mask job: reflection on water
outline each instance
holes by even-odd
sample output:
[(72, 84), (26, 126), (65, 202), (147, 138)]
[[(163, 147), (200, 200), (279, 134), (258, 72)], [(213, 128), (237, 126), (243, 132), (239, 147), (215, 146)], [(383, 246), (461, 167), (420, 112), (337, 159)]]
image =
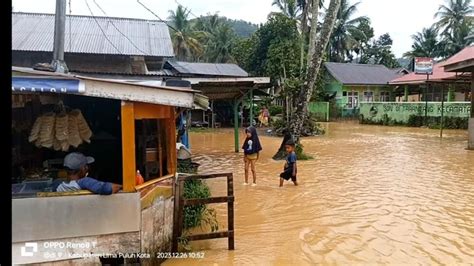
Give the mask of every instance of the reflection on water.
[[(445, 131), (443, 140), (439, 140), (439, 131), (427, 129), (371, 126), (363, 126), (352, 123), (326, 123), (327, 135), (302, 139), (305, 151), (314, 156), (316, 160), (298, 161), (298, 175), (300, 186), (296, 187), (288, 181), (283, 188), (278, 188), (278, 175), (282, 169), (283, 161), (273, 161), (271, 157), (278, 147), (281, 139), (272, 137), (260, 136), (264, 151), (257, 164), (257, 187), (243, 186), (243, 167), (242, 154), (233, 153), (233, 131), (224, 129), (214, 133), (193, 133), (190, 138), (195, 160), (201, 163), (202, 172), (233, 172), (235, 180), (235, 223), (236, 251), (227, 251), (227, 239), (199, 241), (193, 242), (193, 249), (205, 251), (205, 258), (200, 260), (168, 260), (165, 265), (251, 265), (368, 264), (465, 264), (474, 262), (474, 152), (465, 150), (467, 135), (466, 131)], [(225, 182), (209, 181), (214, 193), (225, 194)], [(221, 226), (226, 227), (225, 205), (213, 205), (218, 209)]]

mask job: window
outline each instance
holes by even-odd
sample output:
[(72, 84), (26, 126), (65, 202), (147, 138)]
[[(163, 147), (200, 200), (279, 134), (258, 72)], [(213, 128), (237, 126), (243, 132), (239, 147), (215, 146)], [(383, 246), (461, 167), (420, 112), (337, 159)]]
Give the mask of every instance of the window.
[(390, 93), (385, 91), (381, 91), (383, 92), (380, 92), (380, 101), (383, 102), (389, 102), (390, 100)]
[(364, 101), (367, 102), (373, 102), (374, 98), (374, 92), (370, 91), (365, 91), (364, 94)]
[(347, 108), (356, 108), (358, 105), (358, 92), (352, 91), (348, 91), (350, 92), (347, 92), (348, 103), (347, 104)]

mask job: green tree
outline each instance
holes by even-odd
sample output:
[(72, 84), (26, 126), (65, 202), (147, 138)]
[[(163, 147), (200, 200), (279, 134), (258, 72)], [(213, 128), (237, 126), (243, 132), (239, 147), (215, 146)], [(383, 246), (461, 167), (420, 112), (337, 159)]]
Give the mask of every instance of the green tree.
[(234, 41), (236, 36), (232, 28), (228, 24), (224, 24), (218, 26), (210, 32), (210, 36), (206, 43), (205, 54), (206, 61), (216, 63), (223, 63), (236, 62), (232, 55), (232, 50), (234, 46)]
[(438, 33), (436, 27), (432, 27), (428, 28), (424, 28), (422, 31), (411, 36), (414, 42), (412, 45), (412, 51), (406, 52), (403, 56), (408, 58), (421, 57), (425, 57), (436, 58), (440, 57), (442, 52), (440, 48), (440, 44), (438, 40)]
[(360, 57), (363, 55), (368, 46), (369, 42), (374, 36), (374, 30), (371, 25), (369, 20), (362, 20), (357, 26), (357, 31), (353, 31), (351, 34), (355, 41), (356, 41), (357, 45), (356, 47), (353, 47), (354, 52)]
[(380, 64), (384, 65), (389, 68), (401, 67), (400, 66), (394, 55), (391, 50), (391, 47), (393, 43), (392, 39), (388, 33), (387, 33), (380, 36), (377, 40), (373, 40), (368, 46), (365, 53), (361, 58), (360, 63), (365, 64)]
[(176, 10), (177, 11), (169, 10), (169, 19), (175, 30), (173, 31), (171, 35), (173, 43), (173, 46), (176, 57), (180, 60), (189, 60), (196, 59), (201, 57), (203, 53), (203, 46), (200, 40), (206, 35), (202, 32), (193, 30), (192, 26), (188, 18), (191, 11), (187, 9), (180, 5), (179, 4)]
[(459, 51), (466, 46), (472, 43), (472, 38), (467, 37), (473, 34), (473, 22), (471, 17), (474, 12), (474, 8), (471, 4), (472, 0), (446, 0), (447, 4), (440, 6), (434, 17), (439, 19), (434, 25), (441, 33), (442, 40), (441, 40), (440, 44), (443, 49), (442, 55), (445, 57), (451, 56)]
[(292, 19), (297, 19), (301, 10), (301, 8), (300, 4), (302, 4), (301, 1), (295, 0), (274, 0), (272, 3), (273, 6), (277, 6), (284, 15)]
[(352, 18), (357, 11), (357, 6), (361, 3), (359, 2), (351, 5), (348, 0), (342, 0), (337, 14), (337, 18), (330, 41), (330, 61), (337, 62), (343, 62), (352, 60), (351, 52), (357, 49), (361, 46), (358, 42), (358, 39), (362, 41), (367, 39), (366, 33), (363, 29), (358, 27), (361, 23), (369, 24), (370, 22), (368, 17), (362, 16)]
[[(299, 42), (296, 21), (280, 13), (272, 13), (265, 24), (261, 26), (250, 40), (246, 41), (240, 41), (236, 48), (240, 53), (236, 57), (238, 62), (247, 67), (247, 71), (254, 75), (269, 75), (274, 83), (286, 76), (287, 77), (298, 75), (299, 55), (294, 54), (299, 52), (298, 47)], [(241, 53), (251, 50), (248, 55), (241, 55)], [(242, 63), (242, 59), (249, 61)], [(249, 43), (254, 46), (251, 49)]]
[(440, 5), (438, 11), (435, 15), (435, 17), (440, 19), (434, 24), (438, 30), (443, 30), (442, 34), (454, 35), (456, 31), (458, 31), (461, 26), (466, 19), (466, 17), (473, 14), (473, 7), (471, 4), (472, 0), (447, 0), (447, 5)]

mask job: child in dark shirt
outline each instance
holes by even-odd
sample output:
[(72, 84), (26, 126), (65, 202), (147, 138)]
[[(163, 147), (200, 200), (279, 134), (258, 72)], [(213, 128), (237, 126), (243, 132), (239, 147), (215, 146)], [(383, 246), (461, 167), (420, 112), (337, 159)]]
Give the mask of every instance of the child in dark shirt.
[(286, 151), (288, 154), (286, 160), (285, 167), (284, 165), (284, 170), (280, 175), (280, 187), (284, 186), (283, 185), (284, 180), (287, 180), (287, 182), (290, 178), (296, 187), (298, 184), (296, 178), (297, 170), (296, 161), (297, 159), (295, 151), (295, 143), (291, 140), (290, 140), (285, 143), (285, 147)]

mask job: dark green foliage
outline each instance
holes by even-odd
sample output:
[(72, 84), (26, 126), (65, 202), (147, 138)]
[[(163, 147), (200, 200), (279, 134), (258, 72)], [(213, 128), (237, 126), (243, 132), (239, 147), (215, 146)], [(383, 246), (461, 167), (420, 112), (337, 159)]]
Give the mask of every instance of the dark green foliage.
[(391, 50), (391, 45), (392, 47), (393, 42), (389, 34), (387, 33), (382, 35), (377, 39), (368, 44), (366, 49), (365, 54), (363, 54), (361, 58), (360, 63), (365, 64), (380, 64), (384, 65), (389, 68), (395, 68), (400, 66), (394, 55)]
[(287, 17), (282, 14), (277, 13), (271, 15), (266, 23), (259, 28), (249, 39), (240, 39), (236, 45), (234, 52), (234, 57), (241, 67), (253, 75), (258, 76), (263, 76), (268, 75), (275, 81), (284, 76), (289, 77), (295, 76), (299, 74), (299, 36), (296, 21)]
[(283, 110), (284, 111), (282, 106), (279, 106), (273, 105), (268, 107), (269, 111), (269, 112), (271, 116), (274, 116), (279, 114), (283, 114)]
[[(187, 229), (199, 226), (208, 225), (210, 226), (212, 231), (217, 231), (218, 227), (217, 221), (216, 214), (214, 210), (210, 209), (205, 205), (197, 205), (193, 206), (186, 206), (184, 209), (184, 228)], [(187, 199), (196, 199), (209, 198), (211, 194), (209, 187), (201, 180), (187, 180), (184, 184), (184, 190), (183, 197)]]

